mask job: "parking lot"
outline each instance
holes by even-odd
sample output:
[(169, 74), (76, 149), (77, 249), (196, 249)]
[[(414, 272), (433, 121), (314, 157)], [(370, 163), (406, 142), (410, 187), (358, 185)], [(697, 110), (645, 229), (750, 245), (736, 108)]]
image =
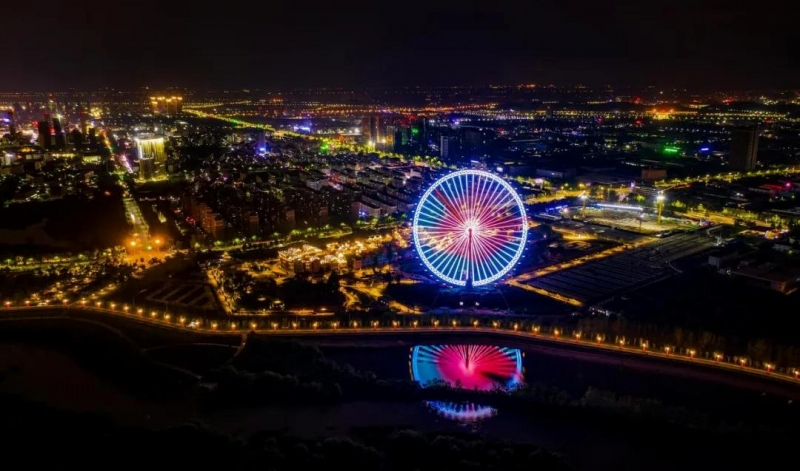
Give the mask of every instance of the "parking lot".
[(586, 263), (532, 279), (525, 284), (585, 303), (600, 300), (667, 278), (677, 271), (670, 266), (671, 262), (713, 247), (714, 241), (704, 235), (688, 234), (680, 234), (657, 240), (640, 248)]

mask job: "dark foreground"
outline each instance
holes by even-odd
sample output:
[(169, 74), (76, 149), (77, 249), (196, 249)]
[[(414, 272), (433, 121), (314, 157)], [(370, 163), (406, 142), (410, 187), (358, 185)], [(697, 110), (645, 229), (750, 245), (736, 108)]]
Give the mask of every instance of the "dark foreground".
[[(362, 398), (342, 379), (339, 399), (323, 401), (312, 395), (293, 400), (268, 393), (256, 400), (215, 402), (198, 385), (197, 376), (207, 376), (224, 364), (245, 372), (257, 364), (281, 375), (292, 370), (302, 384), (306, 368), (302, 355), (267, 364), (251, 361), (260, 356), (258, 340), (236, 359), (236, 337), (211, 345), (187, 344), (186, 337), (115, 320), (107, 324), (59, 320), (4, 323), (0, 332), (0, 392), (3, 396), (0, 429), (5, 449), (31, 458), (36, 449), (47, 448), (48, 456), (80, 459), (86, 465), (126, 455), (126, 463), (154, 462), (206, 467), (219, 464), (294, 469), (308, 465), (332, 469), (516, 469), (561, 469), (564, 464), (574, 469), (738, 469), (743, 462), (759, 463), (760, 469), (782, 461), (782, 454), (764, 451), (782, 449), (795, 430), (796, 415), (787, 398), (798, 392), (790, 389), (772, 390), (775, 384), (741, 379), (722, 383), (706, 370), (684, 370), (673, 365), (646, 366), (647, 361), (529, 348), (526, 354), (526, 377), (572, 397), (571, 402), (492, 399), (500, 411), (496, 418), (467, 426), (439, 417), (415, 397), (389, 389), (390, 394)], [(333, 361), (355, 363), (358, 369), (371, 369), (388, 381), (403, 381), (407, 347), (356, 350), (342, 347), (324, 350)], [(601, 387), (618, 393), (650, 396), (672, 383), (681, 385), (657, 399), (664, 407), (647, 409), (672, 412), (661, 417), (637, 412), (620, 399), (611, 410), (579, 405), (583, 386)], [(757, 421), (758, 414), (731, 415), (729, 421), (720, 421), (714, 403), (760, 412), (765, 420)], [(683, 416), (674, 416), (678, 408), (710, 419), (688, 425)], [(398, 433), (395, 429), (413, 429), (417, 431)], [(342, 456), (352, 458), (342, 466)]]

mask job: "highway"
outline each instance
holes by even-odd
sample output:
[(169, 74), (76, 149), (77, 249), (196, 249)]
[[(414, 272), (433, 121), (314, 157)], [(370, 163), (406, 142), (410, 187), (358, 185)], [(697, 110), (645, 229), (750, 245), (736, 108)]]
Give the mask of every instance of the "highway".
[(439, 320), (433, 320), (431, 325), (422, 325), (417, 319), (405, 326), (397, 321), (382, 324), (375, 320), (369, 325), (361, 325), (356, 321), (347, 326), (340, 325), (339, 321), (313, 322), (310, 328), (301, 329), (297, 323), (290, 324), (289, 328), (282, 328), (276, 321), (263, 326), (254, 322), (248, 325), (234, 321), (221, 325), (217, 322), (209, 322), (206, 327), (192, 327), (185, 317), (152, 311), (149, 315), (141, 309), (135, 311), (113, 303), (103, 308), (101, 302), (93, 306), (82, 302), (57, 306), (13, 306), (7, 302), (0, 315), (2, 320), (76, 316), (80, 319), (82, 314), (97, 314), (128, 319), (133, 322), (195, 334), (206, 337), (211, 336), (246, 338), (246, 334), (250, 332), (278, 337), (306, 339), (325, 338), (329, 339), (348, 338), (359, 341), (384, 337), (397, 339), (411, 336), (428, 335), (451, 338), (457, 340), (468, 335), (506, 342), (529, 342), (551, 346), (585, 350), (597, 354), (625, 355), (639, 358), (725, 371), (736, 376), (754, 377), (800, 386), (800, 370), (794, 369), (788, 374), (775, 371), (775, 366), (769, 364), (762, 368), (753, 367), (745, 361), (734, 363), (725, 361), (726, 356), (720, 353), (713, 359), (700, 358), (694, 350), (689, 350), (687, 354), (677, 354), (667, 346), (662, 350), (649, 349), (647, 343), (632, 345), (625, 342), (611, 343), (604, 341), (604, 336), (593, 339), (583, 337), (579, 334), (567, 335), (557, 329), (545, 334), (537, 325), (525, 331), (516, 323), (504, 328), (495, 320), (491, 325), (471, 324), (440, 325)]

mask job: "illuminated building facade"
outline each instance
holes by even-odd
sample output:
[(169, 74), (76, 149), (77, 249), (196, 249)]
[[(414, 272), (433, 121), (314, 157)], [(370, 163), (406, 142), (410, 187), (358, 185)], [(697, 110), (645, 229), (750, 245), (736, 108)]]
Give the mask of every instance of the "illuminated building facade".
[(157, 165), (162, 165), (166, 160), (166, 155), (165, 151), (164, 138), (160, 137), (156, 138), (148, 138), (136, 139), (136, 142), (140, 159), (145, 158), (150, 158), (154, 160)]
[(135, 140), (138, 151), (138, 156), (140, 171), (140, 178), (144, 180), (149, 180), (153, 178), (163, 171), (166, 163), (166, 157), (165, 146), (163, 137), (151, 137), (149, 138), (138, 138)]

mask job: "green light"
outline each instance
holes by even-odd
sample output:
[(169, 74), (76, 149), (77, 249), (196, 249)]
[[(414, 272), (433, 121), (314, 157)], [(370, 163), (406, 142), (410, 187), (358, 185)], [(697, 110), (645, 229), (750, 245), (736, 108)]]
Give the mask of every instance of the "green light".
[(680, 148), (674, 147), (665, 147), (663, 152), (666, 154), (677, 154), (680, 152)]
[(420, 133), (418, 132), (420, 132), (418, 128), (414, 127), (411, 131), (413, 135), (416, 135)]

